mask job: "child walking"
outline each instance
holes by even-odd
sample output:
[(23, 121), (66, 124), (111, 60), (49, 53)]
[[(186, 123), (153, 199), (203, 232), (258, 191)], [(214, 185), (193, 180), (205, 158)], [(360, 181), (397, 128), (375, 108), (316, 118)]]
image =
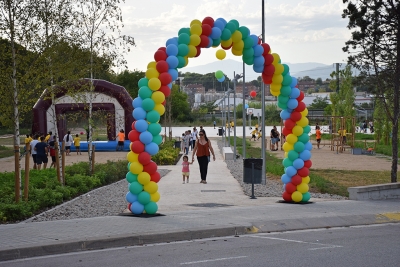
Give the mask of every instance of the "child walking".
[(76, 135), (73, 141), (74, 141), (74, 145), (76, 149), (76, 150), (78, 156), (78, 152), (81, 156), (82, 155), (80, 149), (80, 141), (81, 139), (77, 133)]
[(189, 156), (185, 155), (183, 157), (182, 167), (183, 183), (184, 185), (185, 183), (185, 176), (186, 178), (186, 183), (189, 183), (189, 174), (190, 176), (189, 164), (191, 164), (194, 162), (190, 162), (188, 161), (188, 157)]

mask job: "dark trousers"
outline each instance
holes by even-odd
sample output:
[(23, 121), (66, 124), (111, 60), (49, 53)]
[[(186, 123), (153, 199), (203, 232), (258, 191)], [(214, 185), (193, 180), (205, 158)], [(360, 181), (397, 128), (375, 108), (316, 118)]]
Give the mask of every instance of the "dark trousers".
[(195, 146), (196, 140), (192, 140), (192, 150), (193, 150)]
[(197, 158), (199, 165), (200, 172), (201, 176), (201, 180), (203, 180), (205, 181), (207, 176), (208, 166), (209, 161), (208, 160), (208, 156), (200, 156), (202, 157), (197, 157)]

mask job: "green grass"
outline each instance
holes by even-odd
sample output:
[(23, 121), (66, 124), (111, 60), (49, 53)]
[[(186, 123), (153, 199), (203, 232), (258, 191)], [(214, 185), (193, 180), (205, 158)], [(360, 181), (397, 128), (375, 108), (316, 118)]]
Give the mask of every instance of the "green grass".
[(12, 148), (6, 147), (2, 145), (0, 145), (0, 158), (4, 158), (9, 157), (14, 155), (14, 152)]

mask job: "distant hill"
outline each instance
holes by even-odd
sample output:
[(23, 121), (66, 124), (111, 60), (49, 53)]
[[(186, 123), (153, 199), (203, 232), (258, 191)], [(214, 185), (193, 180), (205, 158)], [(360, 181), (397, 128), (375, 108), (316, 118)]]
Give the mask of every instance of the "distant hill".
[[(308, 62), (306, 63), (286, 63), (289, 67), (291, 75), (295, 77), (301, 77), (308, 76), (314, 79), (320, 78), (323, 80), (330, 78), (330, 75), (336, 68), (334, 64), (328, 65), (320, 63), (312, 62)], [(242, 62), (230, 59), (225, 59), (227, 60), (216, 61), (203, 65), (193, 67), (189, 67), (182, 69), (182, 72), (192, 72), (196, 73), (203, 74), (214, 72), (218, 70), (222, 70), (228, 77), (232, 79), (234, 71), (237, 73), (242, 73)], [(246, 78), (250, 81), (256, 79), (260, 74), (254, 72), (251, 66), (245, 65)], [(342, 69), (347, 65), (342, 63), (340, 69)]]

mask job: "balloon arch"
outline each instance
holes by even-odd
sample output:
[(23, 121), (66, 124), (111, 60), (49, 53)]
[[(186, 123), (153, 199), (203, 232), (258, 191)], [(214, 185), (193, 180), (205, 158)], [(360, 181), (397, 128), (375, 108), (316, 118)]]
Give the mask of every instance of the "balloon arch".
[(284, 191), (282, 196), (285, 201), (306, 202), (310, 200), (309, 187), (309, 171), (312, 145), (309, 141), (309, 133), (311, 129), (307, 117), (308, 111), (303, 101), (304, 95), (297, 87), (297, 78), (290, 76), (288, 65), (282, 64), (278, 54), (272, 53), (268, 44), (263, 42), (255, 35), (251, 34), (248, 28), (240, 25), (236, 19), (228, 22), (222, 18), (214, 19), (206, 16), (203, 21), (195, 20), (191, 21), (189, 28), (181, 28), (178, 33), (178, 37), (168, 39), (165, 47), (160, 47), (154, 54), (154, 60), (148, 64), (145, 76), (138, 82), (139, 88), (138, 97), (133, 100), (133, 116), (135, 120), (128, 135), (131, 150), (127, 155), (129, 171), (126, 176), (129, 186), (129, 191), (126, 195), (129, 210), (135, 214), (147, 213), (152, 214), (156, 213), (158, 209), (157, 203), (160, 198), (157, 186), (161, 176), (157, 171), (157, 166), (150, 157), (158, 153), (159, 145), (162, 141), (161, 132), (160, 118), (165, 112), (165, 98), (170, 95), (173, 81), (178, 78), (178, 68), (182, 68), (188, 65), (189, 58), (198, 57), (202, 48), (216, 47), (220, 46), (225, 50), (231, 50), (233, 55), (240, 56), (247, 65), (252, 65), (255, 72), (260, 73), (265, 84), (270, 84), (270, 90), (271, 94), (278, 97), (278, 105), (282, 110), (280, 115), (284, 122), (283, 135), (287, 137), (283, 147), (285, 154), (283, 164), (286, 170), (281, 179), (284, 184)]

